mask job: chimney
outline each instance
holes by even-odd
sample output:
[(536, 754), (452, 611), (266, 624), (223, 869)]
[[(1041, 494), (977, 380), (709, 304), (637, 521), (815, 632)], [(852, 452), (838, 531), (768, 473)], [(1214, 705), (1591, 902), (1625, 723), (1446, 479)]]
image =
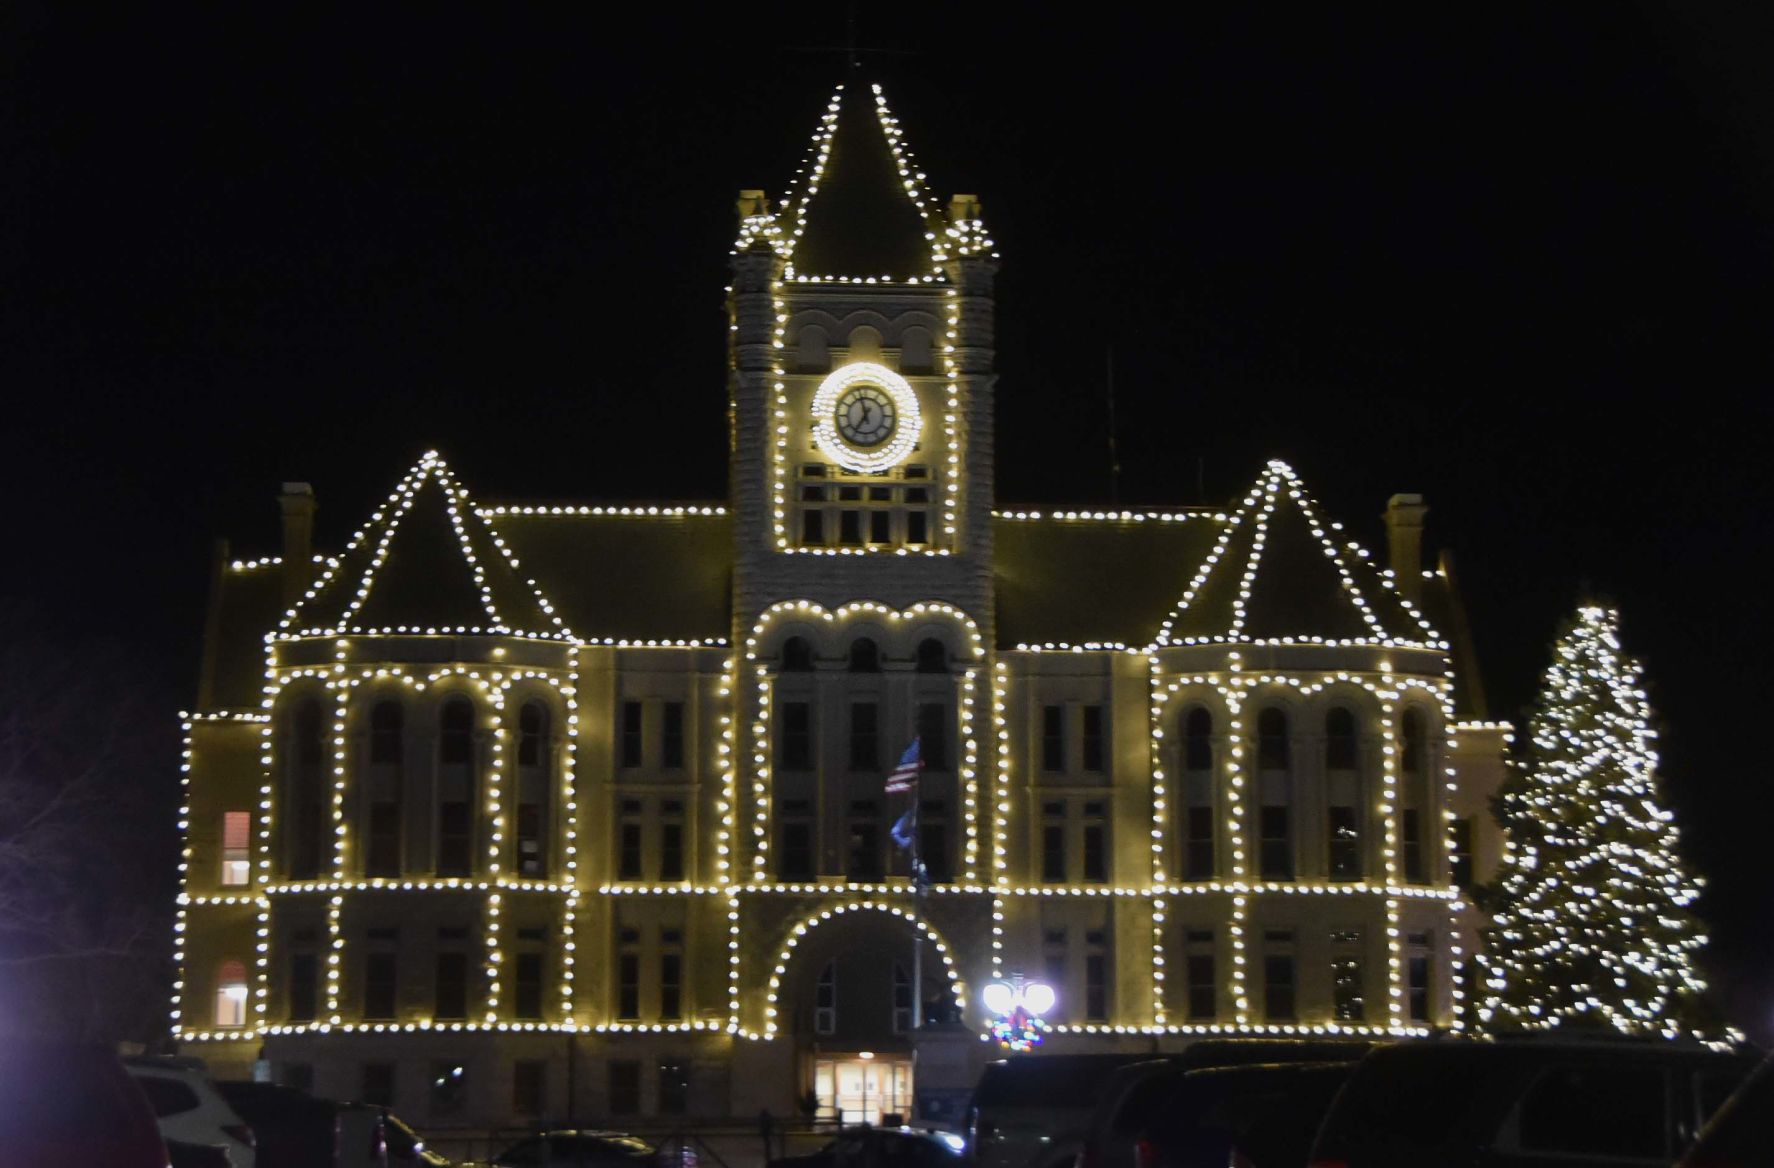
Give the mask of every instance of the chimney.
[(282, 514), (282, 565), (283, 599), (286, 607), (293, 606), (300, 597), (312, 576), (313, 526), (316, 503), (312, 485), (300, 482), (285, 482), (279, 498)]
[(959, 223), (966, 220), (979, 220), (982, 216), (981, 206), (979, 196), (972, 194), (958, 193), (951, 197), (949, 209), (951, 223)]
[(763, 190), (745, 189), (740, 191), (737, 201), (738, 218), (742, 221), (755, 217), (769, 215), (768, 201)]
[(1420, 598), (1422, 579), (1422, 527), (1428, 509), (1421, 494), (1401, 493), (1390, 497), (1384, 516), (1387, 533), (1389, 566), (1394, 574), (1394, 582), (1401, 594), (1414, 603)]

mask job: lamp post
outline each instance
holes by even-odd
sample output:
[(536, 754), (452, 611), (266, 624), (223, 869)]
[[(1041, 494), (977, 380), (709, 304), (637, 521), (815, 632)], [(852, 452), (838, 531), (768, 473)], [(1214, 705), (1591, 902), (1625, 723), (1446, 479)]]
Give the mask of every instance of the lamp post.
[(1056, 995), (1052, 987), (1042, 981), (1025, 979), (1019, 974), (1014, 974), (1007, 980), (995, 980), (986, 984), (981, 995), (983, 1005), (993, 1016), (992, 1033), (1002, 1047), (1014, 1053), (1025, 1052), (1040, 1044), (1051, 1028), (1043, 1016), (1052, 1010), (1056, 1001)]

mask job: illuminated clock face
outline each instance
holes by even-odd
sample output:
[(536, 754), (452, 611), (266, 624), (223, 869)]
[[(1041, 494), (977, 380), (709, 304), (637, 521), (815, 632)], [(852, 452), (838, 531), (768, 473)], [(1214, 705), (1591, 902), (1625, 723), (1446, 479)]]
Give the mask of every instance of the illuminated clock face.
[(878, 446), (893, 434), (897, 420), (895, 404), (887, 392), (878, 386), (863, 384), (851, 388), (838, 400), (834, 419), (840, 435), (851, 444), (864, 450)]
[(823, 380), (814, 395), (810, 409), (814, 443), (821, 452), (841, 466), (856, 473), (878, 473), (901, 463), (917, 448), (922, 430), (922, 418), (917, 394), (903, 376), (877, 363), (855, 362), (835, 370)]

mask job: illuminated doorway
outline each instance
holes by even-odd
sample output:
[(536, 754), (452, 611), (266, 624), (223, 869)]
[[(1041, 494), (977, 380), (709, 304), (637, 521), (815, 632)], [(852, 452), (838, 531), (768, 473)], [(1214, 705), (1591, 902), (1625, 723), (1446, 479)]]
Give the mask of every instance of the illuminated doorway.
[(912, 1065), (910, 1054), (889, 1054), (862, 1052), (855, 1055), (820, 1056), (815, 1059), (814, 1089), (819, 1101), (821, 1114), (835, 1117), (842, 1124), (881, 1124), (883, 1115), (896, 1114), (910, 1120), (914, 1103)]

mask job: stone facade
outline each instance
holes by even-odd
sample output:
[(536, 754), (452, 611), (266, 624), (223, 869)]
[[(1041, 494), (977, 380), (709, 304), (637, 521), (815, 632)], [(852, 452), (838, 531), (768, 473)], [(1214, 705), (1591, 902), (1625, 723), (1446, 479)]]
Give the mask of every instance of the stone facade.
[[(1483, 808), (1501, 778), (1507, 727), (1486, 721), (1449, 563), (1421, 568), (1421, 500), (1395, 498), (1384, 569), (1323, 518), (1290, 468), (1274, 462), (1232, 506), (1104, 513), (1002, 510), (993, 496), (993, 255), (971, 195), (939, 208), (923, 194), (886, 105), (858, 91), (835, 97), (800, 189), (779, 203), (745, 191), (730, 294), (731, 487), (725, 504), (615, 508), (478, 504), (437, 455), (425, 456), (337, 554), (312, 550), (313, 492), (286, 486), (282, 557), (217, 561), (198, 711), (187, 716), (177, 1036), (222, 1074), (269, 1073), (336, 1097), (384, 1101), (430, 1127), (502, 1125), (530, 1118), (795, 1115), (810, 1091), (824, 1115), (923, 1111), (943, 1118), (942, 1074), (916, 1078), (914, 1052), (985, 1026), (980, 986), (1019, 973), (1056, 986), (1052, 1049), (1150, 1048), (1225, 1033), (1415, 1035), (1463, 1025), (1461, 991), (1476, 930), (1460, 888), (1490, 871), (1501, 845)], [(897, 462), (857, 471), (872, 449), (821, 437), (815, 399), (856, 365), (922, 420)], [(883, 782), (914, 737), (921, 754), (916, 837), (931, 882), (920, 888), (891, 832), (914, 802)], [(856, 219), (871, 197), (910, 203), (902, 239)], [(881, 267), (851, 273), (814, 266), (865, 235)], [(970, 1062), (944, 1053), (947, 1079), (965, 1081)]]

